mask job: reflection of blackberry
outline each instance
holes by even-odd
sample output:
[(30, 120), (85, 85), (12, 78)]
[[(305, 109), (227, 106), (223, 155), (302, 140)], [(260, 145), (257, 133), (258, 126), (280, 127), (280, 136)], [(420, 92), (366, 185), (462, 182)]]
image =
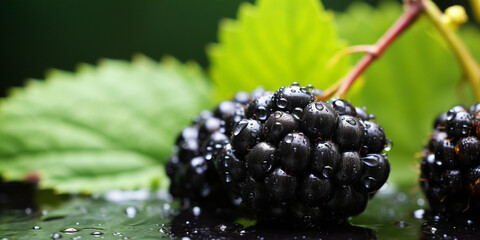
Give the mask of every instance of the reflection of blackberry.
[(247, 106), (246, 118), (237, 122), (233, 128), (229, 143), (225, 144), (214, 159), (216, 169), (226, 187), (233, 195), (242, 199), (243, 205), (255, 211), (261, 220), (268, 222), (276, 222), (293, 221), (299, 223), (309, 223), (332, 217), (341, 218), (358, 214), (364, 210), (368, 200), (387, 180), (390, 168), (386, 155), (381, 153), (387, 142), (383, 129), (371, 120), (375, 118), (363, 109), (354, 107), (347, 100), (333, 99), (329, 102), (316, 101), (312, 93), (318, 91), (301, 87), (295, 82), (292, 86), (280, 88), (268, 99), (253, 98)]
[(446, 113), (440, 114), (435, 121), (434, 128), (427, 147), (424, 151), (424, 155), (421, 165), (421, 176), (420, 183), (423, 191), (429, 201), (431, 210), (435, 213), (440, 214), (451, 215), (451, 216), (471, 213), (476, 214), (480, 213), (480, 111), (480, 104), (475, 104), (468, 110), (461, 106), (455, 106)]

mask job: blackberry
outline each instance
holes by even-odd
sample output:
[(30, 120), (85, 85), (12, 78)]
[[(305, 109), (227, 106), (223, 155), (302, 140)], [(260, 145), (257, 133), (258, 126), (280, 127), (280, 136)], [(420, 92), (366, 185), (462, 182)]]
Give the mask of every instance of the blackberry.
[(429, 142), (424, 151), (421, 166), (420, 184), (423, 192), (429, 202), (430, 210), (435, 214), (454, 217), (452, 216), (465, 215), (474, 216), (480, 214), (480, 153), (479, 127), (480, 118), (479, 114), (480, 108), (480, 104), (475, 104), (469, 107), (467, 111), (465, 107), (458, 105), (453, 107), (447, 112), (440, 114), (435, 120), (433, 126), (434, 128), (430, 137)]
[[(245, 118), (235, 124), (230, 140), (214, 158), (215, 166), (221, 180), (231, 193), (233, 198), (240, 198), (243, 206), (257, 213), (259, 220), (265, 222), (288, 222), (301, 225), (317, 223), (331, 218), (340, 219), (361, 213), (365, 208), (369, 198), (386, 182), (390, 169), (386, 154), (382, 153), (387, 143), (383, 128), (373, 121), (375, 116), (368, 114), (365, 109), (354, 107), (350, 102), (339, 99), (333, 99), (329, 102), (315, 101), (314, 94), (322, 93), (310, 86), (305, 88), (296, 83), (289, 86), (280, 88), (272, 95), (264, 90), (251, 95), (251, 99), (246, 107)], [(270, 101), (264, 96), (271, 96)]]

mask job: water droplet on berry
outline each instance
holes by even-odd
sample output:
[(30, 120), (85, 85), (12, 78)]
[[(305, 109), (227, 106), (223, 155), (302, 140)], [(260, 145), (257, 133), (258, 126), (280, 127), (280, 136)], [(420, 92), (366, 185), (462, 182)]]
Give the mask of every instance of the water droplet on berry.
[(324, 108), (324, 106), (322, 102), (316, 102), (315, 105), (316, 109), (320, 111), (322, 111)]
[(292, 142), (294, 138), (293, 134), (290, 133), (286, 135), (284, 139), (285, 143), (292, 143)]
[(354, 126), (358, 123), (352, 118), (348, 118), (347, 117), (346, 122)]
[(205, 159), (207, 160), (211, 160), (213, 158), (213, 154), (210, 152), (209, 152), (205, 154)]
[(386, 141), (387, 142), (385, 148), (383, 150), (387, 152), (391, 150), (393, 146), (393, 141), (387, 138)]
[(292, 85), (293, 86), (299, 86), (301, 85), (297, 82), (293, 82)]
[(293, 112), (293, 116), (298, 120), (299, 120), (303, 117), (303, 113), (304, 113), (302, 108), (298, 107), (294, 109)]
[(282, 109), (286, 108), (288, 103), (287, 99), (283, 98), (281, 98), (277, 100), (277, 104), (278, 108)]
[(370, 155), (368, 156), (363, 158), (362, 161), (365, 164), (371, 167), (377, 166), (379, 162), (379, 160), (378, 156), (374, 155)]
[(365, 188), (369, 189), (373, 187), (375, 185), (376, 181), (376, 179), (372, 177), (368, 177), (363, 180), (363, 185), (364, 183)]
[(247, 127), (248, 123), (248, 121), (246, 120), (242, 120), (235, 125), (233, 135), (237, 136), (238, 135), (239, 135), (241, 131)]
[(277, 119), (281, 118), (283, 116), (283, 112), (278, 111), (274, 113), (274, 118)]
[(283, 125), (279, 122), (275, 122), (273, 126), (272, 127), (272, 133), (276, 135), (281, 134), (283, 131)]
[(256, 115), (258, 119), (258, 120), (262, 120), (262, 121), (267, 119), (268, 115), (267, 117), (267, 110), (264, 106), (260, 106), (257, 108)]
[(314, 87), (312, 84), (308, 84), (307, 87), (308, 90), (311, 91), (315, 88)]
[(322, 173), (323, 177), (328, 178), (330, 178), (332, 176), (333, 172), (333, 168), (330, 166), (326, 166), (322, 169)]
[(225, 172), (225, 182), (227, 182), (228, 183), (232, 181), (232, 178), (230, 172), (226, 171), (228, 172)]

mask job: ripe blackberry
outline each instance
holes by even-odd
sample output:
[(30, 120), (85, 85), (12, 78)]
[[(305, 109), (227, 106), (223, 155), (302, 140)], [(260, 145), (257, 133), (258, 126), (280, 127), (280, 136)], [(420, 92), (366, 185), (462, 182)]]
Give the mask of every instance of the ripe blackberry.
[(475, 104), (470, 107), (468, 111), (462, 106), (454, 106), (448, 112), (440, 114), (435, 120), (433, 130), (427, 146), (424, 151), (424, 155), (421, 164), (421, 172), (420, 179), (421, 187), (430, 204), (430, 208), (433, 213), (447, 216), (466, 215), (478, 215), (480, 212), (480, 151), (479, 128), (480, 118), (479, 114), (480, 108), (480, 104)]
[[(279, 88), (271, 97), (270, 102), (265, 96), (271, 96), (269, 92), (257, 92), (246, 106), (246, 117), (235, 124), (230, 140), (214, 158), (215, 166), (222, 182), (235, 197), (241, 198), (243, 205), (257, 213), (259, 220), (266, 222), (292, 222), (296, 224), (309, 224), (332, 218), (341, 219), (358, 214), (364, 210), (368, 200), (387, 180), (390, 169), (387, 157), (382, 151), (388, 142), (383, 130), (377, 123), (371, 121), (374, 117), (361, 108), (356, 108), (347, 101), (333, 98), (330, 102), (315, 101), (314, 94), (320, 92), (310, 86), (305, 88), (294, 82), (291, 86)], [(265, 112), (269, 114), (263, 118)]]

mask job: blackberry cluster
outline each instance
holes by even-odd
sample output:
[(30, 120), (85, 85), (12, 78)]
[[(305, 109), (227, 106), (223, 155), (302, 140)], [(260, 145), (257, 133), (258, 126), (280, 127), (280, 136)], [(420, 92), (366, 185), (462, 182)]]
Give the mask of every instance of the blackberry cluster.
[(424, 155), (421, 164), (421, 171), (420, 182), (422, 190), (429, 201), (430, 207), (434, 213), (452, 216), (463, 214), (470, 214), (476, 215), (480, 214), (480, 108), (480, 104), (476, 104), (471, 106), (468, 110), (461, 106), (455, 106), (445, 113), (440, 114), (435, 120), (434, 127), (427, 147), (424, 151)]
[[(333, 99), (327, 102), (315, 101), (315, 96), (322, 92), (310, 86), (306, 88), (295, 83), (290, 86), (278, 89), (275, 93), (256, 89), (250, 96), (250, 100), (243, 104), (243, 117), (239, 114), (232, 114), (239, 117), (232, 121), (227, 121), (229, 114), (213, 114), (217, 118), (225, 123), (209, 136), (222, 134), (221, 141), (202, 140), (209, 143), (200, 145), (210, 146), (210, 153), (206, 148), (203, 152), (208, 171), (215, 169), (213, 180), (205, 184), (211, 187), (221, 184), (227, 188), (230, 199), (240, 199), (243, 206), (254, 211), (260, 219), (266, 222), (279, 222), (314, 223), (332, 217), (340, 219), (361, 213), (365, 208), (368, 200), (387, 180), (390, 168), (387, 156), (381, 152), (388, 143), (384, 131), (364, 109), (352, 106), (347, 100)], [(191, 179), (191, 175), (187, 176), (187, 170), (182, 170), (170, 168), (169, 176), (173, 176), (171, 192), (174, 196), (187, 195), (192, 193), (178, 193), (187, 190), (178, 179), (184, 178)], [(190, 169), (188, 159), (183, 159), (183, 165)], [(196, 141), (202, 141), (198, 134)], [(168, 165), (172, 165), (175, 155)], [(200, 181), (191, 181), (200, 185)], [(221, 128), (228, 125), (232, 128)], [(177, 143), (180, 150), (182, 145)]]

